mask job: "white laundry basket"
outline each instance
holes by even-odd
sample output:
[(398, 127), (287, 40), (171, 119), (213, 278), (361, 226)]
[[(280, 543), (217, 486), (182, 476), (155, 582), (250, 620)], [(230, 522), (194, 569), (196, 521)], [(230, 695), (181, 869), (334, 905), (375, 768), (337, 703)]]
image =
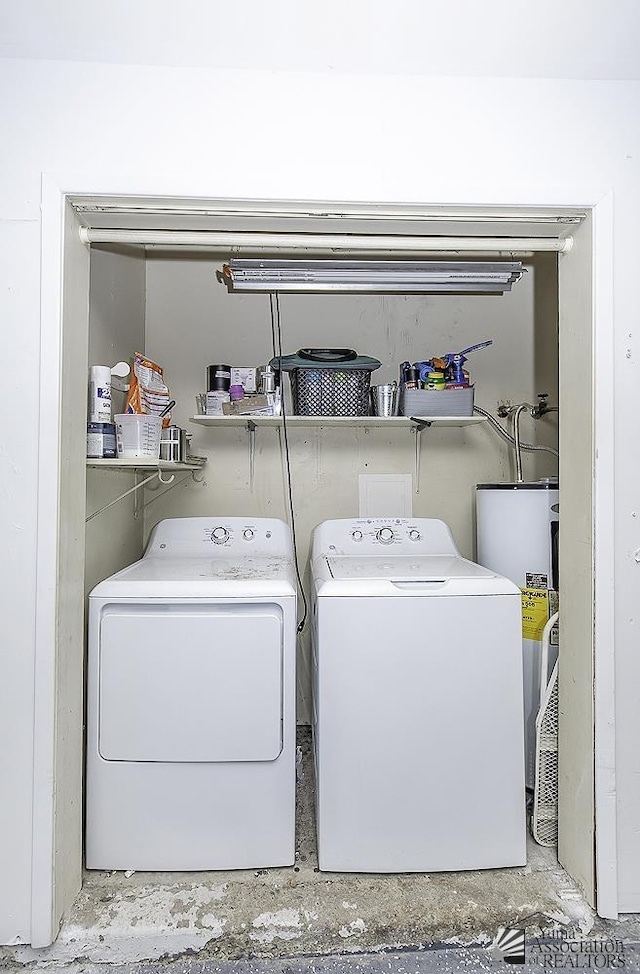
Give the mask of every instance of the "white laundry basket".
[(558, 660), (554, 665), (550, 679), (548, 673), (549, 644), (551, 632), (559, 617), (557, 612), (550, 617), (543, 631), (540, 661), (540, 707), (536, 720), (536, 754), (533, 810), (531, 827), (534, 839), (542, 846), (557, 846), (558, 793)]

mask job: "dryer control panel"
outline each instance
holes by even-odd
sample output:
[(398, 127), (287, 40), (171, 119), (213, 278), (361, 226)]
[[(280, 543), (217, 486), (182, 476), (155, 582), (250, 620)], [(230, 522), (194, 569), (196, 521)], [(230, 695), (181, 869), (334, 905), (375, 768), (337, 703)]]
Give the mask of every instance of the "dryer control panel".
[(322, 556), (377, 554), (386, 549), (394, 555), (413, 553), (424, 555), (428, 554), (457, 555), (458, 551), (449, 528), (442, 520), (427, 518), (411, 519), (405, 518), (363, 518), (354, 520), (346, 519), (326, 521), (317, 527), (314, 533), (312, 558)]
[(243, 542), (254, 546), (261, 541), (270, 542), (274, 535), (274, 531), (269, 527), (262, 527), (255, 522), (248, 522), (238, 525), (222, 522), (210, 528), (205, 527), (205, 534), (214, 545), (241, 548)]
[(215, 518), (194, 517), (169, 519), (160, 522), (154, 527), (144, 556), (211, 557), (217, 553), (226, 555), (235, 554), (267, 555), (277, 557), (287, 557), (291, 550), (291, 533), (288, 525), (279, 519), (267, 518), (246, 519), (237, 517)]

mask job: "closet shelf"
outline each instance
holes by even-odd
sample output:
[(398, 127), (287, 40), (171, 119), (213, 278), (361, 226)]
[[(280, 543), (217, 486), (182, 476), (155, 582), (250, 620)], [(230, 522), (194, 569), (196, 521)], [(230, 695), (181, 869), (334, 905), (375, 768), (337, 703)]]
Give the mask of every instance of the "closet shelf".
[(202, 469), (203, 463), (176, 462), (153, 459), (146, 460), (142, 458), (112, 459), (87, 458), (86, 464), (87, 468), (116, 469), (140, 470), (191, 471)]
[[(427, 416), (411, 418), (407, 417), (384, 417), (376, 416), (340, 417), (291, 415), (286, 417), (287, 426), (291, 428), (297, 427), (378, 428), (408, 428), (416, 426), (416, 422), (422, 425), (432, 427), (464, 427), (476, 425), (487, 421), (484, 416), (456, 416), (452, 417), (442, 416), (431, 417)], [(215, 416), (197, 415), (190, 418), (190, 422), (207, 427), (216, 427), (247, 426), (248, 421), (252, 421), (256, 427), (277, 427), (282, 425), (282, 418), (274, 416)]]

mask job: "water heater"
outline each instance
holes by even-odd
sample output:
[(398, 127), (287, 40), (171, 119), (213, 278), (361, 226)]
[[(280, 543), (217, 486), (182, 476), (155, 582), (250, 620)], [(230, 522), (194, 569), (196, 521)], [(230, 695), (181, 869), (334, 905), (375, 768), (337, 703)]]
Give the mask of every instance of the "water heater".
[[(526, 785), (533, 789), (535, 772), (535, 721), (539, 704), (541, 631), (549, 616), (557, 608), (558, 566), (559, 494), (557, 481), (543, 480), (531, 483), (480, 484), (476, 489), (477, 560), (480, 564), (513, 581), (523, 590), (523, 638), (522, 642), (524, 691)], [(555, 662), (555, 653), (550, 653), (550, 665)]]

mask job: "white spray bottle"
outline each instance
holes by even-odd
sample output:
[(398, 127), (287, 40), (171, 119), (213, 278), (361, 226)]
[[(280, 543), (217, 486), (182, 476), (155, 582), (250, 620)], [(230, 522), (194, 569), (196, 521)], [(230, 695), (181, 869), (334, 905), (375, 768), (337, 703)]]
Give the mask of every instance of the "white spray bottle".
[(112, 419), (111, 412), (111, 376), (126, 377), (130, 371), (130, 366), (125, 362), (119, 362), (112, 367), (99, 365), (90, 367), (89, 374), (89, 423), (110, 423)]

